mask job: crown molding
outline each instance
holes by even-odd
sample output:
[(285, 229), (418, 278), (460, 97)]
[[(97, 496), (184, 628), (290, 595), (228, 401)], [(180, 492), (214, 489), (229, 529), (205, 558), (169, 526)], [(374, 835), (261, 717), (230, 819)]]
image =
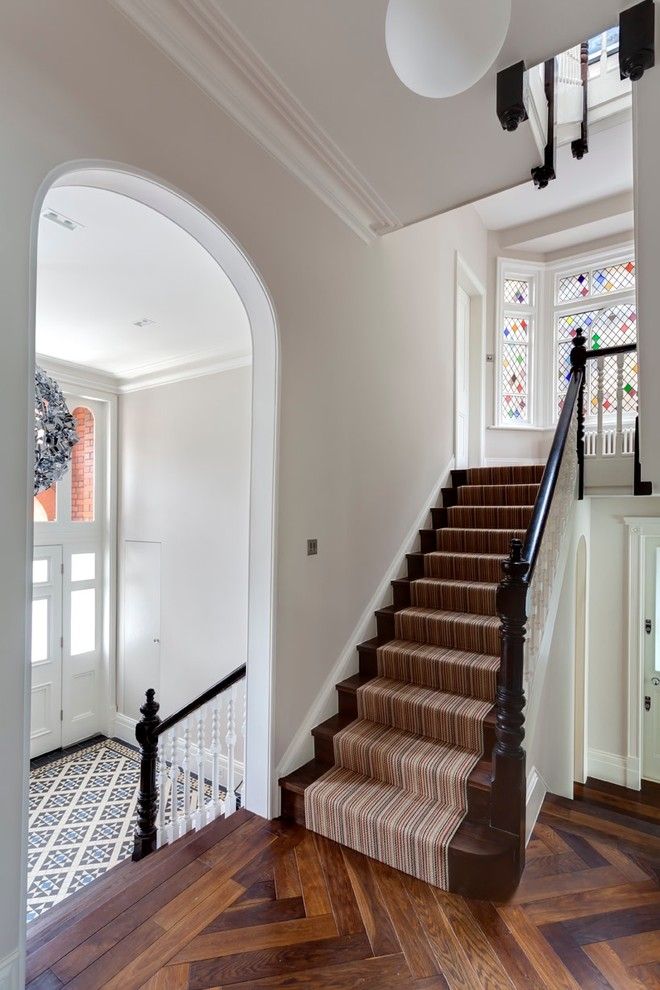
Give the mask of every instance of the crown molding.
[(126, 16), (211, 98), (260, 144), (311, 190), (368, 244), (379, 235), (401, 227), (402, 223), (353, 164), (312, 117), (212, 0), (111, 0), (114, 6)]
[(177, 361), (159, 362), (150, 366), (144, 366), (129, 375), (120, 376), (101, 371), (93, 368), (39, 354), (36, 359), (38, 365), (55, 378), (61, 386), (78, 389), (90, 389), (94, 391), (117, 395), (125, 394), (190, 380), (252, 365), (252, 354), (245, 354), (226, 356), (210, 353), (185, 362)]

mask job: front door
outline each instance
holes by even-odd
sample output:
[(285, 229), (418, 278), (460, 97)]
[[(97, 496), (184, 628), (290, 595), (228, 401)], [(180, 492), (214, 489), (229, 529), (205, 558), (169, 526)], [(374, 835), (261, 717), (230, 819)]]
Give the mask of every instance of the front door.
[(457, 285), (456, 316), (456, 414), (455, 459), (457, 468), (464, 468), (468, 466), (469, 434), (469, 366), (470, 316), (470, 297), (461, 287)]
[(642, 778), (660, 782), (660, 596), (660, 547), (656, 544), (649, 547), (647, 551), (645, 591), (646, 598), (645, 650), (643, 731)]
[(62, 744), (62, 666), (63, 650), (62, 627), (62, 547), (41, 547), (35, 549), (33, 563), (32, 636), (31, 647), (31, 737), (30, 754), (32, 758), (59, 748)]

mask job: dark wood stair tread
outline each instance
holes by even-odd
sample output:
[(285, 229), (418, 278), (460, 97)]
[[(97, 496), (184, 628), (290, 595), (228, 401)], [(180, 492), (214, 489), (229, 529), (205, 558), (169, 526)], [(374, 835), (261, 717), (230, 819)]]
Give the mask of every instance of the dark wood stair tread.
[(309, 786), (321, 776), (328, 771), (329, 766), (313, 758), (307, 763), (283, 777), (279, 781), (280, 787), (295, 794), (303, 795), (305, 789)]

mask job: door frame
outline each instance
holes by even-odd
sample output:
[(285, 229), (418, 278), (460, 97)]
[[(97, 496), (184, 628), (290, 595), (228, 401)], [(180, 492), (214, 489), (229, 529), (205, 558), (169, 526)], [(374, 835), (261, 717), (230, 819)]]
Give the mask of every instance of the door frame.
[(469, 466), (478, 466), (484, 463), (485, 449), (485, 369), (484, 364), (486, 324), (486, 295), (484, 287), (458, 250), (455, 255), (454, 326), (454, 453), (458, 448), (458, 395), (460, 384), (458, 380), (458, 364), (456, 360), (458, 345), (458, 288), (462, 289), (470, 298), (469, 357), (469, 407), (468, 462)]
[(627, 663), (627, 745), (625, 775), (625, 786), (635, 790), (641, 790), (643, 746), (643, 733), (642, 710), (644, 694), (645, 654), (645, 644), (642, 630), (645, 618), (645, 571), (647, 548), (652, 541), (660, 541), (660, 517), (624, 517), (624, 522), (628, 529), (628, 640)]

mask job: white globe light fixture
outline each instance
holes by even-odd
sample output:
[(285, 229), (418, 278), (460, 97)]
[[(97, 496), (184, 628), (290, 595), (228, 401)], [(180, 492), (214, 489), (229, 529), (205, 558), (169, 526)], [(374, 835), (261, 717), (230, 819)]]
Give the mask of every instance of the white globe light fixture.
[(494, 62), (502, 47), (508, 30), (511, 12), (511, 0), (389, 0), (386, 18), (386, 47), (390, 61), (399, 79), (412, 91), (425, 97), (445, 98), (466, 91), (483, 76)]

